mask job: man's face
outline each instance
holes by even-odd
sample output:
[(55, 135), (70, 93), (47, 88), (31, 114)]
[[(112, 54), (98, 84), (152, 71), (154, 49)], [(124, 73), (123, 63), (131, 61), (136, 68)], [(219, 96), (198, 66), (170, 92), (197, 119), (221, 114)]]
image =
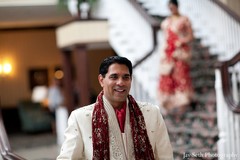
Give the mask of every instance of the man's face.
[(100, 84), (103, 88), (104, 94), (113, 107), (120, 107), (121, 103), (126, 101), (127, 96), (129, 93), (131, 86), (131, 82), (132, 80), (129, 71), (128, 67), (126, 65), (114, 63), (115, 64), (113, 64), (109, 66), (107, 74), (106, 74), (104, 78), (102, 75), (99, 75), (98, 78)]

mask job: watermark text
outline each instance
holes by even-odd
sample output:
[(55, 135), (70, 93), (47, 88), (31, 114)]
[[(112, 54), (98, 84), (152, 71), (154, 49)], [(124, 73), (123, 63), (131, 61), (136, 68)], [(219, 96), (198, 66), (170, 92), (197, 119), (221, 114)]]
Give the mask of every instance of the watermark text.
[(183, 155), (183, 159), (198, 158), (218, 158), (225, 159), (223, 158), (234, 160), (238, 160), (240, 159), (240, 155), (238, 154), (232, 153), (226, 154), (222, 154), (207, 152), (195, 152), (189, 153), (185, 152)]

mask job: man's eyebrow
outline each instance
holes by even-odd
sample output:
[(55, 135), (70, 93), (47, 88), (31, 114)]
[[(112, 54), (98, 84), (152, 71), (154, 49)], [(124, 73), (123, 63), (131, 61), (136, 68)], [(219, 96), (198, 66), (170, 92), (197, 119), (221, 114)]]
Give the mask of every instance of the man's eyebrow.
[[(115, 76), (120, 74), (114, 73), (113, 73), (108, 76)], [(131, 76), (128, 72), (127, 74), (123, 74), (123, 76)]]

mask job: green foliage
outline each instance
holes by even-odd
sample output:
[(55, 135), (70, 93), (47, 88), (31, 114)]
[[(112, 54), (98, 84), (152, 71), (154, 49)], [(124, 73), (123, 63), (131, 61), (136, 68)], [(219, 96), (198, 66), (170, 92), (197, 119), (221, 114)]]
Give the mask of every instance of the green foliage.
[(61, 9), (66, 9), (67, 7), (67, 0), (58, 0), (58, 7)]
[(91, 7), (92, 6), (94, 5), (95, 2), (96, 4), (97, 0), (88, 0)]

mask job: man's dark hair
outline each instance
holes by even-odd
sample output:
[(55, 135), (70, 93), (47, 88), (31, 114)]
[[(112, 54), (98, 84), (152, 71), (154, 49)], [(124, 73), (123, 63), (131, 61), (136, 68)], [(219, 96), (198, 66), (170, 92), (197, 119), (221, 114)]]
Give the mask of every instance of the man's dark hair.
[(132, 65), (131, 61), (124, 57), (118, 56), (113, 56), (109, 57), (103, 60), (99, 68), (99, 74), (101, 74), (104, 78), (106, 74), (107, 74), (109, 66), (115, 63), (120, 64), (126, 65), (127, 66), (129, 70), (130, 76), (132, 76)]
[(170, 3), (176, 5), (178, 8), (178, 1), (176, 0), (169, 0), (169, 5)]

